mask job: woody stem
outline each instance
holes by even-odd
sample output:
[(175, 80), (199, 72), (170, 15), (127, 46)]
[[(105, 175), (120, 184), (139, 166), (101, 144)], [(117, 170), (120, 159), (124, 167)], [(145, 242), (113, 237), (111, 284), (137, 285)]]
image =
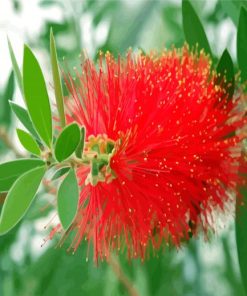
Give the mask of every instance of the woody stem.
[(8, 134), (6, 128), (1, 126), (0, 129), (0, 139), (6, 146), (8, 148), (15, 154), (17, 158), (23, 157), (23, 155), (18, 151), (14, 145), (12, 140), (10, 139)]
[(126, 275), (122, 269), (120, 264), (119, 263), (113, 256), (109, 256), (109, 257), (108, 261), (110, 266), (111, 266), (119, 281), (121, 282), (128, 292), (129, 295), (132, 296), (139, 296), (139, 295), (136, 289), (133, 284), (130, 280)]

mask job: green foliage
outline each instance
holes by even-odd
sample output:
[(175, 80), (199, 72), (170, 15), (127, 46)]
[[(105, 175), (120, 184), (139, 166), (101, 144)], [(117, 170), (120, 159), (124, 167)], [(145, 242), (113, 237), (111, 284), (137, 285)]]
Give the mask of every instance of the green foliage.
[[(138, 9), (128, 11), (127, 13), (123, 11), (123, 2), (111, 1), (111, 5), (108, 6), (102, 1), (103, 8), (99, 10), (99, 14), (95, 21), (99, 18), (104, 18), (110, 12), (112, 17), (111, 24), (109, 34), (107, 39), (104, 45), (100, 48), (103, 52), (108, 50), (116, 56), (120, 53), (124, 53), (129, 47), (141, 46), (138, 43), (140, 35), (143, 33), (153, 12), (157, 9), (159, 5), (159, 1), (144, 1), (142, 5), (138, 7)], [(125, 21), (127, 17), (129, 21)], [(93, 3), (96, 4), (97, 2)]]
[(62, 182), (58, 190), (57, 200), (58, 214), (62, 225), (65, 231), (69, 228), (75, 217), (77, 212), (79, 194), (77, 180), (76, 175), (74, 169), (71, 169), (65, 178)]
[(241, 71), (241, 75), (242, 81), (246, 81), (247, 79), (247, 58), (246, 60), (247, 52), (247, 45), (246, 47), (247, 41), (247, 11), (246, 9), (242, 7), (240, 13), (237, 34), (237, 56), (239, 68)]
[[(24, 92), (27, 106), (29, 114), (34, 125), (37, 131), (41, 138), (48, 147), (51, 147), (52, 143), (52, 120), (50, 104), (45, 82), (42, 71), (36, 58), (30, 49), (26, 45), (24, 49), (23, 72), (23, 78)], [(35, 75), (35, 79), (33, 79), (34, 73)]]
[(244, 1), (238, 0), (230, 0), (226, 1), (224, 0), (220, 0), (221, 6), (223, 10), (227, 13), (237, 27), (239, 16), (239, 12), (241, 8), (242, 7), (244, 7), (246, 10), (247, 8), (247, 1), (245, 0)]
[(221, 240), (223, 247), (222, 254), (223, 252), (225, 264), (225, 268), (223, 271), (223, 276), (227, 282), (229, 282), (231, 286), (232, 292), (231, 290), (231, 295), (246, 296), (243, 285), (242, 286), (241, 277), (236, 273), (235, 269), (236, 267), (235, 265), (237, 260), (235, 261), (238, 255), (237, 254), (237, 249), (235, 253), (235, 251), (230, 244), (227, 236), (223, 236)]
[(236, 212), (236, 237), (237, 247), (239, 262), (242, 278), (242, 280), (247, 294), (247, 251), (246, 253), (247, 245), (247, 237), (246, 233), (247, 227), (247, 211), (246, 207), (247, 203), (247, 189), (242, 187), (241, 192), (243, 196), (243, 200), (244, 206), (240, 207), (237, 207)]
[(11, 121), (11, 111), (9, 105), (9, 100), (13, 98), (14, 90), (15, 89), (14, 84), (14, 74), (15, 73), (11, 72), (9, 77), (8, 82), (5, 89), (3, 94), (1, 95), (0, 96), (0, 125), (8, 127), (10, 125)]
[[(239, 262), (242, 278), (246, 293), (247, 293), (247, 263), (246, 248), (247, 244), (246, 233), (247, 221), (246, 216), (247, 218), (247, 212), (245, 207), (240, 208), (242, 209), (237, 208), (236, 213), (236, 238), (238, 254)], [(237, 54), (238, 64), (241, 71), (241, 75), (242, 81), (246, 81), (247, 77), (247, 67), (246, 56), (247, 52), (246, 48), (247, 38), (246, 33), (247, 35), (247, 13), (246, 9), (242, 6), (240, 13), (238, 25), (237, 36)], [(244, 199), (244, 203), (246, 206), (247, 198), (246, 200), (247, 193), (245, 188), (242, 188), (242, 192)]]
[[(54, 295), (65, 296), (69, 295), (73, 296), (88, 295), (92, 296), (105, 295), (111, 295), (104, 292), (107, 287), (111, 287), (115, 276), (113, 273), (113, 279), (108, 279), (107, 277), (109, 268), (106, 263), (101, 263), (97, 268), (92, 261), (87, 263), (86, 260), (82, 260), (86, 253), (85, 243), (83, 246), (74, 255), (65, 251), (65, 247), (61, 248), (57, 248), (54, 252), (54, 247), (50, 248), (45, 252), (36, 260), (32, 264), (28, 265), (24, 272), (22, 272), (22, 295), (39, 296), (49, 296)], [(30, 292), (30, 282), (33, 288)], [(111, 294), (116, 296), (121, 294)]]
[(0, 192), (8, 191), (14, 183), (21, 175), (30, 170), (44, 165), (44, 161), (37, 159), (19, 159), (13, 161), (2, 163), (0, 165)]
[(227, 49), (225, 49), (218, 63), (217, 67), (217, 71), (219, 75), (217, 82), (218, 84), (222, 83), (222, 79), (224, 81), (223, 84), (227, 91), (229, 99), (230, 98), (232, 98), (234, 92), (235, 86), (234, 67), (231, 57)]
[(184, 30), (185, 38), (189, 45), (191, 46), (195, 46), (198, 44), (199, 49), (204, 49), (206, 53), (210, 54), (212, 57), (212, 54), (208, 40), (200, 20), (191, 4), (189, 0), (183, 0), (182, 3), (183, 28)]
[(169, 46), (176, 45), (174, 46), (179, 47), (183, 46), (184, 42), (184, 34), (180, 24), (181, 12), (181, 8), (174, 3), (173, 5), (167, 6), (164, 7), (162, 13), (162, 19), (164, 23), (165, 28), (167, 28), (167, 30), (166, 35), (170, 34), (170, 37), (166, 43), (168, 45), (165, 45), (171, 47)]
[(23, 95), (24, 96), (23, 86), (23, 82), (21, 73), (17, 62), (14, 54), (10, 40), (8, 38), (8, 43), (9, 51), (10, 55), (13, 68), (13, 70), (15, 74), (17, 81), (19, 87), (21, 92)]
[(56, 4), (59, 4), (59, 1), (53, 0), (43, 0), (41, 1), (40, 2), (40, 6), (44, 6), (45, 7)]
[[(76, 25), (77, 20), (73, 17), (67, 15), (62, 23), (52, 20), (45, 23), (39, 41), (38, 39), (39, 47), (44, 47), (48, 51), (50, 51), (50, 31), (52, 27), (54, 35), (57, 39), (65, 37), (69, 35), (72, 41), (70, 44), (69, 48), (65, 45), (58, 42), (56, 45), (57, 55), (58, 55), (58, 59), (66, 56), (66, 63), (69, 61), (73, 63), (78, 60), (78, 55), (81, 50), (80, 41), (81, 43), (81, 35), (78, 36), (78, 30), (76, 29), (79, 25)], [(67, 7), (64, 7), (64, 2), (58, 1), (63, 11), (67, 11)], [(63, 91), (65, 95), (67, 90), (64, 88)]]
[(64, 110), (64, 105), (63, 92), (62, 88), (60, 75), (58, 65), (56, 48), (55, 41), (52, 30), (51, 29), (50, 36), (50, 47), (51, 61), (53, 77), (54, 87), (56, 100), (57, 108), (59, 115), (61, 127), (64, 127), (66, 123), (65, 115)]
[(70, 169), (70, 167), (64, 167), (56, 171), (51, 180), (53, 181), (58, 179), (68, 172)]
[(80, 141), (75, 151), (76, 156), (79, 158), (81, 158), (83, 153), (84, 148), (85, 136), (85, 129), (83, 126), (81, 129), (81, 134)]
[(12, 110), (23, 125), (38, 141), (39, 139), (39, 137), (33, 126), (33, 124), (27, 111), (27, 110), (20, 106), (12, 102), (9, 102), (10, 106)]
[(21, 219), (25, 214), (30, 206), (34, 198), (45, 172), (45, 167), (43, 166), (31, 170), (25, 173), (17, 179), (13, 186), (8, 193), (3, 207), (1, 212), (0, 223), (0, 235), (4, 234), (12, 229)]
[(41, 154), (41, 152), (37, 143), (33, 137), (31, 135), (24, 131), (20, 129), (17, 129), (17, 131), (18, 137), (22, 145), (26, 150), (35, 155), (40, 156)]
[(72, 123), (64, 128), (58, 137), (56, 142), (55, 145), (55, 151), (54, 151), (56, 159), (60, 162), (66, 159), (72, 154), (74, 153), (76, 149), (80, 142), (81, 137), (80, 133), (80, 129), (76, 123)]

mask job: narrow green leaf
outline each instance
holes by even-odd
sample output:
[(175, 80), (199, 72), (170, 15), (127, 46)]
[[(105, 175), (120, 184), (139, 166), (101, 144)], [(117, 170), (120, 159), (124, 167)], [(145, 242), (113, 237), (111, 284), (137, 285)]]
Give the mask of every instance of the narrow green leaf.
[(54, 36), (53, 35), (52, 29), (51, 28), (50, 35), (50, 46), (51, 62), (52, 68), (53, 78), (55, 93), (56, 102), (60, 120), (61, 126), (62, 127), (64, 127), (66, 123), (64, 109), (64, 105), (63, 92), (61, 83), (61, 79), (59, 71), (57, 58), (57, 54)]
[(0, 192), (8, 191), (16, 180), (20, 176), (24, 173), (30, 170), (44, 165), (45, 164), (42, 160), (38, 159), (19, 159), (13, 161), (7, 162), (0, 164)]
[(71, 169), (61, 184), (58, 190), (57, 202), (58, 210), (58, 214), (62, 225), (65, 230), (67, 230), (73, 221), (76, 215), (78, 206), (78, 199), (79, 193), (76, 175), (74, 169)]
[(247, 188), (242, 188), (240, 191), (243, 196), (243, 200), (244, 206), (238, 207), (237, 205), (236, 214), (236, 221), (235, 225), (236, 229), (236, 239), (238, 255), (239, 262), (243, 285), (244, 285), (246, 293), (247, 293), (247, 251), (246, 253), (247, 247), (247, 237), (246, 233), (247, 229), (247, 207), (246, 209), (247, 203)]
[(8, 38), (8, 43), (9, 51), (11, 59), (13, 70), (15, 74), (19, 88), (24, 98), (23, 83), (22, 76), (16, 59), (13, 50), (10, 40)]
[(20, 129), (17, 129), (17, 134), (20, 141), (22, 145), (26, 150), (35, 155), (40, 156), (41, 152), (37, 143), (33, 137), (31, 135), (24, 131)]
[(217, 68), (217, 72), (219, 75), (217, 82), (218, 84), (222, 83), (222, 79), (226, 78), (225, 79), (225, 82), (222, 84), (226, 87), (225, 88), (227, 91), (229, 99), (232, 98), (234, 91), (235, 86), (234, 67), (231, 57), (227, 49), (225, 49), (219, 61)]
[(9, 102), (10, 105), (12, 110), (23, 125), (38, 141), (39, 139), (39, 137), (33, 126), (32, 122), (28, 113), (27, 110), (20, 106), (12, 102)]
[(13, 186), (8, 193), (3, 206), (0, 219), (0, 235), (4, 234), (11, 230), (22, 218), (25, 214), (30, 206), (33, 200), (38, 189), (42, 179), (45, 173), (45, 165), (31, 170), (25, 173), (17, 179)]
[(68, 172), (70, 169), (70, 167), (64, 167), (62, 168), (57, 171), (56, 171), (51, 180), (53, 181), (58, 179)]
[(42, 71), (36, 58), (30, 49), (26, 45), (24, 48), (23, 75), (23, 79), (24, 91), (27, 107), (32, 121), (37, 131), (41, 138), (48, 147), (51, 147), (52, 143), (52, 118), (50, 104), (46, 86)]
[(11, 71), (6, 88), (2, 97), (1, 96), (0, 105), (0, 125), (4, 125), (8, 127), (10, 125), (11, 119), (11, 110), (9, 104), (9, 100), (12, 100), (14, 92), (14, 75), (13, 71)]
[(237, 34), (237, 56), (239, 68), (241, 71), (241, 75), (242, 81), (246, 81), (247, 79), (247, 58), (246, 60), (247, 52), (247, 11), (246, 9), (242, 7), (240, 13)]
[(72, 123), (66, 127), (62, 131), (58, 137), (56, 142), (55, 145), (55, 153), (56, 159), (60, 162), (66, 159), (73, 153), (74, 153), (80, 141), (81, 136), (80, 135), (80, 129), (76, 123)]
[(81, 136), (79, 144), (76, 149), (75, 153), (78, 158), (81, 158), (83, 153), (84, 148), (85, 136), (85, 129), (83, 126), (81, 129)]
[(184, 30), (185, 38), (189, 45), (192, 46), (196, 46), (198, 43), (199, 49), (204, 49), (206, 53), (210, 54), (212, 57), (212, 54), (208, 40), (201, 22), (199, 18), (189, 0), (183, 0), (182, 3), (183, 28)]

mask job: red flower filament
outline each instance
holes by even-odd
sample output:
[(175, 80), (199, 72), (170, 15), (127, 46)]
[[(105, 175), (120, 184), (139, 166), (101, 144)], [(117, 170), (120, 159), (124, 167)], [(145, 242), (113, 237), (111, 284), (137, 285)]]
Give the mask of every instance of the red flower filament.
[(77, 74), (77, 82), (70, 76), (65, 80), (71, 96), (68, 101), (67, 122), (75, 121), (86, 128), (86, 144), (84, 152), (89, 160), (88, 165), (78, 166), (77, 173), (81, 190), (79, 211), (74, 226), (75, 235), (72, 247), (76, 249), (85, 237), (89, 245), (93, 243), (95, 260), (107, 258), (112, 250), (127, 252), (129, 258), (139, 257), (143, 259), (149, 255), (149, 250), (157, 250), (166, 244), (180, 245), (182, 241), (187, 240), (201, 228), (206, 232), (213, 227), (212, 211), (217, 210), (224, 211), (226, 203), (233, 202), (233, 196), (237, 194), (237, 186), (241, 181), (239, 169), (243, 162), (241, 151), (243, 136), (239, 131), (244, 125), (244, 112), (239, 109), (240, 97), (229, 98), (224, 87), (216, 84), (217, 75), (211, 70), (211, 62), (203, 52), (199, 54), (190, 52), (186, 46), (180, 50), (163, 51), (160, 55), (154, 53), (149, 55), (127, 53), (126, 58), (114, 59), (111, 54), (101, 54), (97, 67), (87, 58), (82, 65), (82, 72)]

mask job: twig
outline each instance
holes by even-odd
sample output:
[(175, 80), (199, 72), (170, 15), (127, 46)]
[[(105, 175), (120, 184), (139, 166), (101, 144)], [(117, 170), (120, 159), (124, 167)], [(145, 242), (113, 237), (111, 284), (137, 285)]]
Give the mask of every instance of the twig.
[(23, 157), (23, 156), (16, 148), (13, 144), (13, 143), (10, 139), (7, 132), (6, 128), (2, 126), (1, 128), (0, 126), (0, 139), (9, 149), (13, 151), (14, 154), (15, 152), (16, 157), (19, 158)]
[(1, 206), (4, 202), (7, 195), (7, 192), (1, 192), (0, 195), (0, 204)]
[(114, 257), (110, 256), (108, 260), (109, 264), (112, 268), (120, 282), (122, 283), (128, 292), (130, 296), (139, 296), (137, 291), (129, 279), (125, 274), (122, 269), (119, 263)]

